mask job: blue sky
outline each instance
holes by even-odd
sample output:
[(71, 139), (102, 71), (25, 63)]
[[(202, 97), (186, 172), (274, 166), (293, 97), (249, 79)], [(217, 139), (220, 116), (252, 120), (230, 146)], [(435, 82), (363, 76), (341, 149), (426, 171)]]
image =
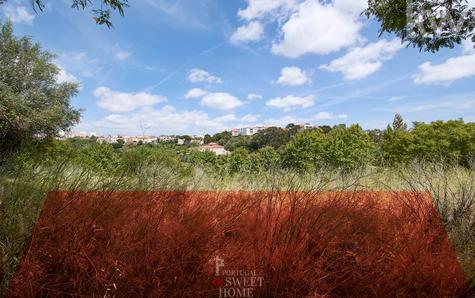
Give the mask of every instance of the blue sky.
[(256, 125), (280, 125), (309, 122), (320, 125), (360, 123), (364, 128), (384, 128), (398, 112), (408, 121), (430, 121), (462, 118), (467, 121), (475, 121), (475, 52), (470, 44), (432, 54), (405, 47), (394, 36), (386, 35), (378, 38), (378, 23), (358, 16), (365, 4), (365, 0), (336, 0), (332, 2), (313, 0), (132, 0), (124, 18), (113, 15), (114, 30), (95, 25), (90, 14), (71, 9), (67, 1), (50, 1), (43, 13), (34, 14), (29, 1), (12, 0), (0, 7), (0, 19), (8, 17), (14, 22), (16, 34), (30, 36), (48, 50), (58, 55), (54, 62), (62, 69), (59, 80), (80, 82), (80, 94), (72, 100), (73, 107), (84, 109), (81, 123), (73, 130), (109, 134), (196, 134), (213, 133), (236, 127)]

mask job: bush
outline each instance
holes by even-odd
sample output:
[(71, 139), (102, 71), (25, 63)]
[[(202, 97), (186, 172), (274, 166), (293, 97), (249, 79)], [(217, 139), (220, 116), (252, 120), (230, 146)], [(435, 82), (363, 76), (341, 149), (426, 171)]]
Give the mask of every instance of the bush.
[(324, 141), (325, 136), (322, 131), (318, 129), (319, 130), (305, 131), (294, 136), (294, 138), (286, 145), (283, 155), (284, 165), (287, 167), (299, 170), (309, 170), (322, 162), (322, 157)]
[(333, 129), (327, 136), (324, 143), (323, 159), (326, 165), (334, 168), (338, 168), (346, 171), (350, 171), (360, 167), (368, 166), (374, 158), (375, 154), (375, 147), (367, 133), (358, 125), (353, 125), (348, 128), (342, 126)]
[(262, 148), (255, 152), (250, 155), (250, 160), (251, 168), (255, 171), (269, 170), (276, 168), (280, 166), (280, 154), (272, 147), (268, 146)]
[(102, 144), (96, 143), (89, 147), (85, 147), (80, 149), (77, 162), (81, 166), (94, 170), (98, 172), (112, 172), (116, 170), (117, 164), (117, 158), (115, 154), (112, 146), (108, 144)]
[(228, 168), (230, 173), (244, 172), (248, 171), (250, 165), (250, 161), (249, 154), (248, 150), (244, 148), (238, 148), (229, 156), (228, 163)]

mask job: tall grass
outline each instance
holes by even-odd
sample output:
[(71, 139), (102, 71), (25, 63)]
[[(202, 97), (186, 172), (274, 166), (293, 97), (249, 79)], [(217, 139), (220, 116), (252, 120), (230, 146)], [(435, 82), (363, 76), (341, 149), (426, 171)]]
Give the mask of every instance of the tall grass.
[[(0, 269), (1, 289), (5, 289), (21, 257), (48, 192), (52, 190), (73, 191), (93, 190), (98, 191), (139, 190), (186, 190), (190, 191), (203, 190), (240, 190), (276, 192), (280, 191), (313, 193), (321, 191), (395, 190), (428, 191), (431, 195), (468, 278), (473, 286), (475, 274), (475, 176), (474, 168), (464, 168), (433, 163), (415, 164), (401, 168), (367, 168), (357, 170), (351, 173), (330, 169), (322, 169), (314, 172), (302, 173), (280, 169), (263, 170), (252, 173), (242, 173), (230, 174), (225, 171), (215, 172), (198, 167), (179, 167), (161, 162), (142, 164), (131, 172), (121, 168), (105, 171), (78, 166), (65, 158), (55, 163), (26, 163), (0, 169), (0, 250), (1, 260)], [(274, 198), (266, 203), (274, 206), (279, 204), (279, 200)], [(291, 222), (303, 216), (297, 212), (292, 217)], [(234, 208), (247, 207), (243, 201)], [(231, 232), (233, 223), (225, 223)]]

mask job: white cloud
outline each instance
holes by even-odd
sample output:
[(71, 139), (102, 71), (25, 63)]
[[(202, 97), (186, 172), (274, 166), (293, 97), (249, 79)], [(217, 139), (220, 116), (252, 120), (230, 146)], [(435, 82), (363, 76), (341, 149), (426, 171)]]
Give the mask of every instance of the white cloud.
[[(475, 43), (470, 40), (464, 40), (462, 43), (462, 53), (465, 54), (475, 54)], [(474, 4), (475, 2), (475, 0), (474, 0)]]
[(240, 27), (234, 32), (230, 39), (231, 43), (237, 44), (243, 42), (254, 42), (260, 40), (262, 37), (264, 32), (263, 27), (261, 23), (257, 21), (253, 21), (248, 24)]
[(102, 66), (100, 61), (96, 59), (88, 57), (87, 53), (83, 52), (65, 52), (60, 54), (56, 60), (56, 64), (60, 65), (69, 71), (81, 77), (94, 78), (98, 79), (98, 84), (101, 85), (101, 80), (107, 76), (106, 70)]
[(330, 64), (320, 66), (320, 68), (333, 72), (342, 72), (346, 80), (351, 80), (362, 79), (372, 74), (381, 68), (384, 61), (391, 60), (394, 56), (403, 46), (397, 38), (391, 41), (383, 40), (369, 44), (364, 47), (357, 47), (350, 50), (343, 56), (330, 62)]
[(368, 6), (368, 1), (366, 0), (333, 0), (333, 4), (335, 8), (345, 13), (356, 16), (361, 14)]
[(225, 115), (215, 118), (215, 121), (222, 122), (233, 122), (238, 120), (238, 119), (235, 114), (228, 114), (226, 115)]
[(238, 117), (234, 114), (228, 114), (221, 116), (214, 119), (214, 121), (225, 123), (241, 121), (246, 122), (254, 122), (257, 120), (258, 116), (259, 115), (249, 114), (245, 115), (241, 117)]
[(388, 101), (389, 102), (399, 101), (404, 99), (408, 97), (406, 96), (393, 96), (389, 98)]
[(419, 84), (434, 84), (441, 83), (447, 85), (454, 81), (465, 78), (470, 77), (475, 75), (475, 54), (471, 54), (451, 58), (441, 64), (433, 64), (430, 62), (425, 62), (419, 66), (419, 73), (414, 76), (414, 83)]
[(188, 76), (188, 80), (194, 83), (202, 82), (213, 83), (222, 83), (222, 79), (213, 75), (202, 69), (194, 68), (189, 71)]
[(172, 106), (165, 106), (159, 109), (155, 109), (150, 107), (145, 107), (131, 113), (110, 115), (100, 120), (86, 123), (81, 123), (76, 129), (101, 132), (106, 133), (128, 135), (137, 135), (142, 133), (142, 127), (146, 127), (145, 134), (153, 135), (168, 134), (201, 134), (207, 132), (212, 133), (222, 131), (228, 128), (227, 125), (209, 118), (207, 113), (199, 110), (178, 110)]
[(311, 95), (303, 97), (296, 96), (292, 95), (290, 95), (283, 98), (277, 98), (267, 101), (266, 105), (270, 107), (279, 108), (277, 109), (282, 109), (285, 111), (289, 111), (295, 108), (307, 108), (313, 106), (315, 103), (315, 96)]
[(300, 119), (290, 116), (286, 116), (288, 115), (277, 118), (272, 118), (267, 120), (266, 123), (267, 125), (283, 127), (291, 123), (295, 123), (293, 124), (308, 122), (304, 120), (306, 119)]
[(22, 24), (32, 25), (35, 17), (35, 15), (30, 13), (29, 12), (26, 7), (22, 6), (17, 6), (6, 4), (4, 4), (3, 11), (5, 16), (10, 19), (13, 23)]
[(118, 60), (122, 60), (121, 61), (125, 60), (131, 56), (131, 53), (124, 51), (119, 51), (115, 54), (115, 58)]
[(59, 72), (56, 77), (57, 83), (80, 83), (79, 79), (72, 74), (66, 71), (62, 66), (58, 65), (57, 65)]
[(198, 98), (202, 97), (208, 93), (207, 91), (199, 88), (194, 88), (190, 90), (183, 96), (187, 99)]
[(309, 74), (301, 70), (300, 68), (296, 67), (284, 67), (281, 71), (281, 75), (278, 79), (276, 83), (282, 85), (294, 86), (301, 85), (305, 84), (310, 82), (310, 79)]
[(256, 122), (259, 117), (259, 115), (252, 114), (248, 114), (244, 116), (241, 119), (241, 121), (248, 122)]
[(323, 4), (316, 0), (307, 0), (299, 5), (297, 12), (293, 13), (289, 20), (282, 26), (281, 31), (282, 39), (278, 42), (273, 44), (272, 51), (274, 54), (281, 55), (292, 58), (296, 58), (302, 55), (310, 53), (319, 54), (327, 54), (355, 44), (362, 39), (359, 32), (362, 26), (357, 20), (357, 18), (339, 10), (330, 3)]
[(336, 115), (330, 112), (320, 112), (314, 116), (313, 119), (314, 120), (326, 120), (341, 119), (345, 119), (349, 117), (345, 114), (340, 114)]
[(262, 99), (262, 96), (257, 94), (256, 94), (251, 93), (247, 95), (247, 99), (250, 101)]
[(285, 12), (292, 9), (296, 6), (297, 0), (247, 0), (248, 6), (244, 9), (239, 9), (238, 14), (242, 19), (250, 21), (251, 20), (264, 17), (272, 13), (279, 12)]
[(167, 100), (167, 98), (163, 96), (144, 92), (134, 93), (126, 93), (122, 92), (114, 91), (106, 87), (100, 87), (94, 90), (94, 95), (99, 99), (97, 103), (98, 106), (112, 112), (121, 113), (130, 112), (140, 107), (152, 106), (158, 103), (163, 102)]
[(243, 105), (243, 102), (234, 96), (228, 93), (218, 92), (216, 93), (208, 93), (204, 95), (200, 103), (202, 105), (211, 108), (223, 110), (229, 110), (234, 109)]

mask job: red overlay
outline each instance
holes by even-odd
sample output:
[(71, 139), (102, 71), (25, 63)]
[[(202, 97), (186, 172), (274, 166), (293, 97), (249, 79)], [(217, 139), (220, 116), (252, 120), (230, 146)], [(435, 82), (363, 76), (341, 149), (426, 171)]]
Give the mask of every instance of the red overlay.
[(256, 270), (263, 278), (263, 284), (254, 290), (253, 297), (468, 297), (466, 280), (447, 235), (428, 194), (411, 192), (128, 192), (51, 192), (35, 227), (33, 235), (7, 293), (11, 297), (81, 296), (94, 297), (219, 297), (218, 287), (224, 287), (225, 280), (216, 276), (214, 259), (218, 256), (224, 260), (224, 269)]

